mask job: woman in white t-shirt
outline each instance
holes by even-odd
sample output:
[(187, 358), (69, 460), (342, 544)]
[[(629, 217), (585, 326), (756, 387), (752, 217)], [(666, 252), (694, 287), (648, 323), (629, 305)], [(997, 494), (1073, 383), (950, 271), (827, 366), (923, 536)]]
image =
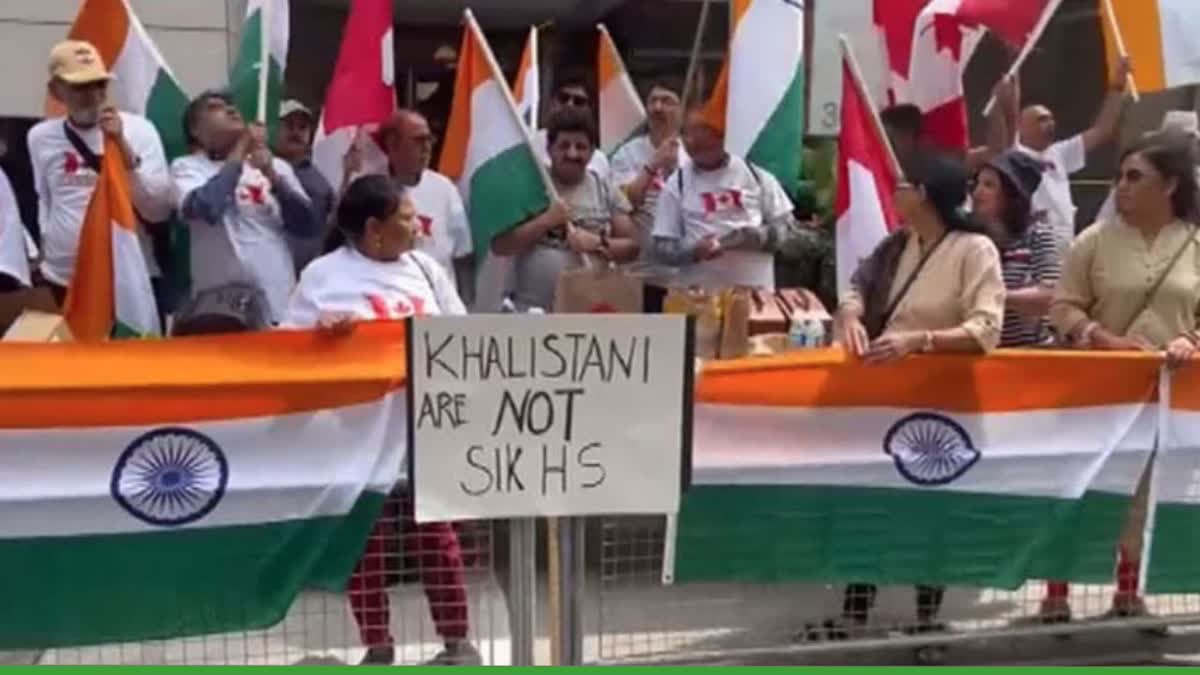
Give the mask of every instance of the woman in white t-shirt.
[[(430, 256), (414, 249), (420, 232), (411, 200), (385, 176), (369, 175), (353, 181), (337, 206), (337, 229), (328, 247), (333, 250), (307, 265), (291, 299), (284, 325), (293, 328), (316, 328), (339, 333), (351, 330), (354, 322), (405, 318), (414, 315), (467, 313), (446, 271)], [(367, 651), (363, 664), (391, 664), (394, 660), (394, 641), (390, 631), (387, 559), (394, 556), (402, 536), (404, 555), (416, 561), (436, 628), (446, 647), (432, 662), (436, 664), (480, 664), (479, 652), (467, 641), (468, 621), (463, 559), (457, 535), (450, 523), (415, 523), (411, 495), (405, 491), (392, 494), (371, 534), (348, 586), (351, 608)]]

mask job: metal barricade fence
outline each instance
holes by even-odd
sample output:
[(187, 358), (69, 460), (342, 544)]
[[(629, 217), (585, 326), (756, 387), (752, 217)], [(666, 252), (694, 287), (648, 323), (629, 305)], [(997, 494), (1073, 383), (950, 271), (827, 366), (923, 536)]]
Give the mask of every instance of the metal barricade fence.
[[(304, 591), (296, 598), (283, 620), (268, 629), (205, 636), (27, 652), (24, 662), (70, 665), (266, 665), (359, 663), (367, 652), (367, 642), (393, 646), (393, 652), (378, 657), (399, 664), (419, 664), (441, 656), (444, 661), (501, 665), (512, 664), (512, 639), (508, 612), (501, 587), (508, 583), (501, 574), (510, 566), (496, 557), (508, 547), (498, 540), (498, 531), (505, 529), (492, 521), (478, 521), (435, 527), (415, 526), (401, 499), (391, 499), (373, 532), (346, 593)], [(443, 653), (446, 642), (464, 634), (469, 646)], [(114, 617), (119, 617), (120, 607), (113, 607)]]
[[(1116, 585), (1071, 584), (1061, 596), (1071, 607), (1071, 622), (1047, 624), (1042, 619), (1042, 603), (1049, 593), (1046, 582), (1030, 582), (1015, 590), (948, 588), (942, 597), (933, 588), (881, 587), (876, 594), (863, 587), (793, 583), (705, 583), (663, 584), (664, 540), (668, 528), (664, 517), (600, 518), (599, 561), (587, 579), (597, 587), (586, 660), (597, 663), (663, 663), (678, 662), (791, 664), (872, 662), (871, 654), (886, 651), (883, 663), (898, 664), (896, 649), (917, 663), (938, 664), (959, 649), (951, 645), (994, 645), (1001, 651), (989, 657), (1004, 661), (1050, 662), (1064, 654), (1063, 638), (1096, 632), (1104, 647), (1076, 640), (1080, 663), (1094, 663), (1122, 650), (1159, 652), (1163, 638), (1200, 621), (1200, 594), (1146, 595), (1146, 615), (1111, 616)], [(828, 622), (871, 606), (861, 625)], [(929, 611), (935, 602), (939, 610), (924, 630), (914, 628), (916, 616)]]
[[(555, 642), (562, 663), (870, 663), (869, 653), (892, 650), (883, 663), (898, 663), (895, 650), (907, 651), (917, 663), (935, 663), (962, 643), (1002, 640), (1003, 657), (1012, 657), (1013, 645), (1045, 637), (1025, 658), (1030, 662), (1045, 662), (1062, 649), (1052, 637), (1116, 628), (1129, 633), (1200, 622), (1200, 595), (1146, 596), (1150, 616), (1098, 620), (1110, 609), (1114, 586), (1073, 585), (1068, 593), (1073, 622), (1049, 626), (1033, 623), (1046, 592), (1045, 583), (1029, 583), (1016, 591), (948, 588), (937, 617), (946, 630), (914, 635), (903, 630), (916, 615), (915, 597), (930, 603), (930, 594), (917, 594), (912, 587), (880, 587), (867, 622), (844, 639), (833, 639), (823, 621), (845, 610), (845, 585), (706, 583), (663, 584), (665, 517), (560, 518), (556, 546), (538, 546), (538, 529), (533, 519), (470, 522), (457, 525), (469, 642), (484, 665), (549, 663)], [(99, 665), (224, 665), (360, 663), (368, 641), (385, 642), (390, 629), (396, 664), (420, 664), (436, 657), (445, 647), (444, 633), (453, 633), (462, 607), (454, 604), (458, 576), (446, 557), (444, 533), (422, 537), (406, 524), (400, 508), (386, 514), (347, 593), (303, 592), (281, 622), (265, 630), (0, 655), (0, 662)], [(559, 580), (556, 613), (550, 611), (545, 562), (548, 551), (557, 551)], [(431, 597), (437, 606), (441, 630), (432, 617)], [(378, 600), (387, 598), (387, 621)]]

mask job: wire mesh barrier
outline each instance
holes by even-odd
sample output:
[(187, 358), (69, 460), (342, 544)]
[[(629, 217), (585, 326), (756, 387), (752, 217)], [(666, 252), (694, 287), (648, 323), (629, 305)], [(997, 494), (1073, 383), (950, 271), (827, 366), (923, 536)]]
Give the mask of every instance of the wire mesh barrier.
[(511, 644), (508, 613), (496, 571), (496, 527), (494, 522), (416, 525), (408, 499), (394, 495), (376, 524), (345, 593), (306, 591), (296, 598), (283, 620), (268, 629), (194, 637), (25, 652), (12, 659), (62, 665), (270, 665), (373, 662), (404, 664), (434, 663), (504, 665), (511, 663)]
[[(664, 542), (668, 529), (665, 518), (652, 518), (605, 518), (600, 524), (598, 573), (589, 576), (598, 589), (590, 622), (589, 659), (603, 663), (695, 661), (751, 663), (846, 662), (877, 650), (904, 649), (917, 663), (937, 663), (953, 657), (958, 648), (1002, 640), (1001, 659), (1014, 659), (1013, 643), (1027, 644), (1029, 661), (1048, 661), (1063, 653), (1064, 638), (1095, 632), (1111, 649), (1162, 651), (1162, 637), (1187, 634), (1189, 624), (1200, 623), (1200, 594), (1144, 595), (1144, 604), (1129, 599), (1130, 578), (1108, 585), (1029, 582), (1014, 590), (898, 586), (877, 588), (867, 584), (818, 585), (798, 583), (664, 583)], [(1100, 659), (1094, 644), (1079, 640), (1075, 645)]]

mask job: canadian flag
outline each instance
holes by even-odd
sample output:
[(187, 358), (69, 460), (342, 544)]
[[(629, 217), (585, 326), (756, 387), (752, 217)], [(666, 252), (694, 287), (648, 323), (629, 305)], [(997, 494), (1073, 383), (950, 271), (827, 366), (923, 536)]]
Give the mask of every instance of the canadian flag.
[(701, 193), (700, 196), (703, 207), (706, 214), (710, 214), (719, 211), (723, 211), (742, 208), (742, 195), (741, 190), (731, 189), (722, 191)]
[(927, 140), (948, 149), (965, 151), (969, 142), (962, 75), (983, 35), (990, 30), (1015, 49), (1020, 49), (1029, 39), (1037, 39), (1036, 32), (1062, 0), (931, 0), (919, 12), (914, 25), (906, 97), (900, 101), (914, 103), (925, 113), (924, 128)]
[(836, 266), (839, 295), (849, 289), (849, 281), (861, 260), (869, 256), (878, 244), (899, 222), (892, 205), (893, 195), (899, 178), (889, 157), (889, 150), (874, 121), (871, 102), (851, 70), (848, 60), (843, 58), (843, 89), (838, 154), (837, 193), (835, 198), (836, 226)]
[(888, 76), (888, 98), (891, 103), (908, 99), (908, 78), (911, 66), (914, 28), (918, 16), (929, 0), (874, 0), (873, 9), (873, 21), (882, 43), (886, 69)]
[(343, 180), (343, 162), (345, 155), (362, 131), (361, 147), (363, 151), (365, 173), (387, 173), (387, 160), (379, 141), (372, 135), (395, 111), (392, 22), (392, 0), (354, 0), (351, 4), (334, 73), (330, 83), (313, 145), (313, 162), (336, 190)]

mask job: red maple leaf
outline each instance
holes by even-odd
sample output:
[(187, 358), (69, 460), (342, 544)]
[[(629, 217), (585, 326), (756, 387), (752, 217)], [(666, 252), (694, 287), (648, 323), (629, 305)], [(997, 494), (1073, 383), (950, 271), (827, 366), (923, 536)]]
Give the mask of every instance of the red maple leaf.
[(420, 227), (420, 230), (423, 236), (432, 236), (432, 226), (433, 220), (431, 217), (423, 215), (417, 215), (417, 219)]
[(962, 24), (957, 17), (947, 14), (938, 14), (934, 16), (932, 29), (934, 33), (935, 49), (939, 51), (945, 50), (949, 51), (955, 62), (961, 62), (962, 36)]
[(616, 313), (616, 308), (609, 303), (603, 302), (593, 305), (589, 310), (590, 313)]
[(246, 186), (247, 197), (252, 203), (261, 205), (265, 203), (265, 192), (263, 186), (252, 184)]
[(67, 151), (64, 158), (63, 169), (65, 175), (74, 175), (79, 171), (81, 163), (77, 155), (76, 156), (73, 152)]

